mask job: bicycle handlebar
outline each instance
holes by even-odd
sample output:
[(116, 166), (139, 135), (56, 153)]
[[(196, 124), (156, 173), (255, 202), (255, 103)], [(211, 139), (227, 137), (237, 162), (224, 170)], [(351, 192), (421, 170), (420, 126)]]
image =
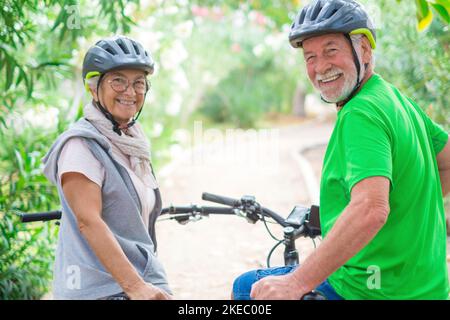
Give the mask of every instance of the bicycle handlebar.
[(57, 211), (43, 212), (33, 213), (29, 214), (25, 214), (23, 213), (19, 214), (21, 222), (25, 223), (30, 222), (43, 221), (58, 220), (61, 218), (62, 212), (59, 210), (55, 210)]
[[(161, 210), (161, 215), (168, 215), (167, 220), (175, 220), (181, 224), (185, 224), (190, 221), (196, 221), (210, 214), (235, 215), (246, 217), (249, 222), (254, 223), (259, 220), (263, 221), (269, 234), (278, 242), (271, 250), (267, 258), (267, 266), (270, 267), (270, 258), (275, 248), (282, 243), (285, 245), (284, 257), (285, 265), (291, 265), (298, 264), (299, 259), (295, 244), (295, 240), (301, 236), (313, 238), (321, 234), (320, 228), (310, 224), (310, 214), (314, 206), (306, 211), (304, 211), (308, 208), (296, 206), (287, 219), (286, 219), (269, 209), (261, 206), (252, 196), (243, 196), (240, 200), (204, 192), (201, 199), (221, 204), (226, 206), (200, 206), (196, 205), (184, 206), (174, 206), (172, 205)], [(59, 209), (55, 211), (32, 213), (31, 214), (19, 213), (20, 218), (22, 222), (47, 221), (61, 219), (62, 213)], [(269, 217), (283, 227), (284, 239), (280, 240), (274, 237), (268, 228), (264, 216)], [(313, 292), (303, 298), (306, 300), (321, 300), (319, 295)], [(314, 207), (315, 211), (318, 215), (318, 207)], [(305, 218), (305, 212), (308, 214), (308, 219)]]
[[(161, 215), (168, 214), (172, 215), (185, 214), (191, 214), (198, 213), (202, 215), (215, 214), (222, 214), (231, 215), (235, 214), (235, 209), (228, 207), (222, 207), (200, 206), (193, 205), (189, 206), (170, 206), (161, 210)], [(35, 222), (40, 221), (46, 221), (57, 220), (61, 219), (62, 211), (58, 210), (46, 212), (28, 213), (19, 213), (20, 221), (23, 223)]]
[[(282, 217), (273, 211), (267, 208), (261, 206), (251, 197), (247, 196), (247, 200), (245, 196), (240, 200), (214, 194), (204, 192), (202, 195), (202, 199), (207, 201), (214, 202), (226, 205), (235, 208), (239, 208), (246, 205), (246, 202), (249, 202), (249, 205), (256, 207), (260, 209), (262, 215), (270, 217), (276, 221), (279, 224), (284, 227), (289, 226), (289, 224), (285, 222), (285, 218)], [(252, 208), (255, 209), (257, 208)]]
[(227, 197), (204, 192), (203, 194), (202, 192), (202, 198), (203, 200), (217, 203), (232, 207), (236, 207), (241, 205), (241, 200), (231, 198)]
[(205, 215), (212, 214), (235, 214), (234, 209), (235, 208), (223, 207), (198, 206), (197, 205), (185, 206), (175, 206), (171, 205), (171, 206), (162, 209), (161, 214), (161, 215), (168, 214), (172, 215), (175, 214), (198, 213)]
[[(215, 214), (238, 215), (241, 211), (245, 216), (250, 222), (254, 223), (258, 220), (264, 220), (264, 216), (270, 217), (276, 222), (283, 227), (292, 226), (287, 220), (270, 209), (260, 206), (253, 196), (244, 196), (240, 199), (235, 199), (205, 192), (201, 195), (203, 200), (209, 201), (225, 205), (225, 207), (209, 206), (199, 206), (195, 205), (187, 206), (170, 206), (161, 210), (161, 215), (167, 214), (175, 216), (176, 215), (187, 214), (183, 217), (179, 216), (177, 220), (184, 221), (190, 216)], [(55, 211), (26, 214), (24, 213), (19, 214), (22, 223), (41, 221), (60, 220), (62, 213), (59, 209)], [(295, 226), (295, 238), (296, 238), (308, 233), (308, 236), (314, 236), (320, 234), (310, 228), (297, 228), (300, 226)]]

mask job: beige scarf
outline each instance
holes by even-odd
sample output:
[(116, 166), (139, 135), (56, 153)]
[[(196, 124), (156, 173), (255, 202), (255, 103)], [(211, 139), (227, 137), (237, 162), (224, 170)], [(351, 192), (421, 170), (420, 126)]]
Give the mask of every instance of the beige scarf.
[(158, 187), (151, 171), (150, 162), (150, 142), (146, 137), (139, 123), (136, 123), (127, 130), (129, 135), (123, 134), (120, 136), (112, 130), (112, 124), (103, 114), (100, 110), (91, 103), (89, 103), (83, 108), (84, 117), (88, 120), (106, 137), (124, 154), (129, 157), (131, 169), (147, 187), (155, 189)]

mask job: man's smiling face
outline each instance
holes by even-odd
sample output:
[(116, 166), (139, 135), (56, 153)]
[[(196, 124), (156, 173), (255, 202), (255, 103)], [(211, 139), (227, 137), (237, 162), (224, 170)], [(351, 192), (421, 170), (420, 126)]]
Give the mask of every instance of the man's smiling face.
[(302, 44), (307, 71), (309, 79), (320, 92), (323, 99), (329, 102), (335, 103), (343, 100), (350, 95), (357, 82), (357, 72), (351, 47), (349, 42), (343, 34), (337, 33), (317, 36), (304, 40)]

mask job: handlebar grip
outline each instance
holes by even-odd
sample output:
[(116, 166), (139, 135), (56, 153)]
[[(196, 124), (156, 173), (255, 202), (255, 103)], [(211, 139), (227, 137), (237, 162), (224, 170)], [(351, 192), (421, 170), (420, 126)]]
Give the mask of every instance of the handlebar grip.
[(311, 291), (302, 297), (301, 300), (327, 300), (327, 298), (323, 295), (322, 294), (315, 291)]
[(161, 215), (168, 214), (172, 215), (183, 214), (191, 214), (195, 213), (210, 214), (227, 214), (231, 215), (234, 214), (233, 208), (225, 207), (200, 206), (193, 205), (189, 206), (173, 206), (162, 208)]
[(202, 207), (202, 212), (205, 214), (218, 214), (233, 215), (235, 214), (233, 208), (225, 207), (210, 207), (204, 206), (206, 207)]
[(233, 207), (238, 206), (241, 204), (241, 201), (237, 199), (233, 199), (231, 198), (218, 195), (212, 194), (205, 192), (203, 193), (202, 194), (202, 198), (203, 200), (217, 203)]
[(21, 222), (25, 223), (32, 222), (40, 221), (59, 220), (61, 217), (62, 213), (59, 209), (55, 211), (46, 212), (42, 212), (27, 214), (21, 214), (20, 216)]
[(166, 214), (179, 214), (192, 213), (194, 209), (193, 206), (171, 206), (169, 207), (163, 208), (161, 211), (161, 215)]

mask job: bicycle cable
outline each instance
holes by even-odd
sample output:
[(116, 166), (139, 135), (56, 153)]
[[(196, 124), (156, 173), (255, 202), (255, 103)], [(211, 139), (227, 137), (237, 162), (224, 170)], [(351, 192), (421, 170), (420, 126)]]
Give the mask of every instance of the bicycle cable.
[(282, 240), (281, 240), (275, 237), (271, 231), (270, 230), (267, 224), (267, 221), (266, 221), (264, 213), (260, 214), (262, 215), (262, 220), (267, 231), (272, 238), (276, 241), (284, 241)]
[(277, 244), (275, 244), (275, 245), (270, 251), (267, 257), (266, 263), (268, 268), (270, 268), (270, 262), (271, 256), (276, 248), (285, 241), (283, 240), (279, 240)]

